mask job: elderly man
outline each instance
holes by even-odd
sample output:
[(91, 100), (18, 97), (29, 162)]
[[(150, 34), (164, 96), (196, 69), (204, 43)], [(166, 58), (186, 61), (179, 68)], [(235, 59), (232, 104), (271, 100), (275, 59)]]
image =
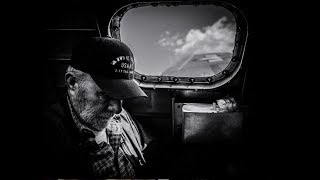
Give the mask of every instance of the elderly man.
[(139, 124), (133, 120), (126, 110), (122, 108), (122, 100), (127, 98), (144, 97), (148, 97), (133, 80), (134, 66), (134, 61), (132, 52), (126, 45), (118, 40), (111, 38), (91, 38), (83, 42), (73, 49), (71, 60), (65, 74), (66, 94), (61, 98), (59, 102), (50, 107), (46, 112), (45, 149), (46, 174), (51, 177), (69, 178), (82, 177), (117, 178), (135, 178), (146, 162), (143, 152), (150, 140), (145, 133)]

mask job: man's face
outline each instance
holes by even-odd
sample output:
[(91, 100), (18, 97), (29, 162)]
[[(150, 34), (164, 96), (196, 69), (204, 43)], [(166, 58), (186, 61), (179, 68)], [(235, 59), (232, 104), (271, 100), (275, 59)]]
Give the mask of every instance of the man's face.
[(75, 92), (73, 97), (71, 97), (71, 102), (75, 110), (78, 114), (85, 125), (94, 130), (99, 131), (103, 130), (107, 125), (108, 120), (116, 113), (120, 113), (122, 108), (120, 100), (115, 100), (105, 95), (101, 90), (96, 84), (90, 76), (86, 80), (79, 82), (77, 86), (74, 91)]

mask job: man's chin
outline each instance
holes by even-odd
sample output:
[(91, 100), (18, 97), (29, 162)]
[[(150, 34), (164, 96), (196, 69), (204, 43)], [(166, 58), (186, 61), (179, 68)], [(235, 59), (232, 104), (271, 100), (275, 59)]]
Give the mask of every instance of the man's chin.
[(101, 116), (102, 117), (97, 117), (96, 119), (96, 123), (94, 128), (99, 131), (100, 131), (106, 128), (107, 125), (109, 120), (111, 119), (111, 117), (107, 117)]

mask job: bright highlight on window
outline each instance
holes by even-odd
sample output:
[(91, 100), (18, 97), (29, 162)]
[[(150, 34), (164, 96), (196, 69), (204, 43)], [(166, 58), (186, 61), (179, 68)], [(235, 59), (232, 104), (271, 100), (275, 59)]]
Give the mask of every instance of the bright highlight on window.
[(141, 74), (157, 76), (194, 77), (205, 77), (212, 76), (221, 72), (225, 69), (231, 60), (234, 46), (236, 30), (236, 24), (235, 19), (231, 12), (222, 7), (211, 5), (201, 5), (197, 6), (189, 5), (181, 5), (183, 6), (169, 7), (164, 6), (152, 7), (144, 7), (134, 8), (125, 13), (121, 20), (120, 30), (121, 40), (127, 44), (132, 50), (135, 57), (136, 67), (136, 71)]

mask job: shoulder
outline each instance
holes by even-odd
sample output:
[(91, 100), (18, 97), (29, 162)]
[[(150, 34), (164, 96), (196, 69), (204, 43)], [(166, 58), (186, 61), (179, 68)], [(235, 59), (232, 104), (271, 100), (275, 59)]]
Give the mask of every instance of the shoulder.
[(154, 138), (151, 134), (148, 129), (145, 128), (143, 122), (141, 122), (134, 117), (135, 116), (130, 115), (130, 113), (126, 110), (123, 108), (121, 114), (126, 117), (127, 117), (126, 121), (130, 121), (130, 123), (132, 123), (138, 130), (141, 135), (141, 137), (143, 141), (145, 144), (149, 144), (150, 142), (150, 141), (154, 140)]
[(70, 112), (68, 108), (69, 107), (64, 104), (67, 103), (63, 101), (63, 97), (53, 104), (47, 106), (44, 111), (43, 116), (44, 114), (45, 133), (46, 137), (54, 137), (56, 138), (66, 134), (70, 130), (68, 130), (71, 125), (68, 124), (72, 122), (70, 119)]
[(123, 107), (120, 113), (120, 117), (121, 116), (126, 119), (128, 119), (132, 118), (127, 111), (126, 109), (125, 111), (125, 107), (124, 109)]

